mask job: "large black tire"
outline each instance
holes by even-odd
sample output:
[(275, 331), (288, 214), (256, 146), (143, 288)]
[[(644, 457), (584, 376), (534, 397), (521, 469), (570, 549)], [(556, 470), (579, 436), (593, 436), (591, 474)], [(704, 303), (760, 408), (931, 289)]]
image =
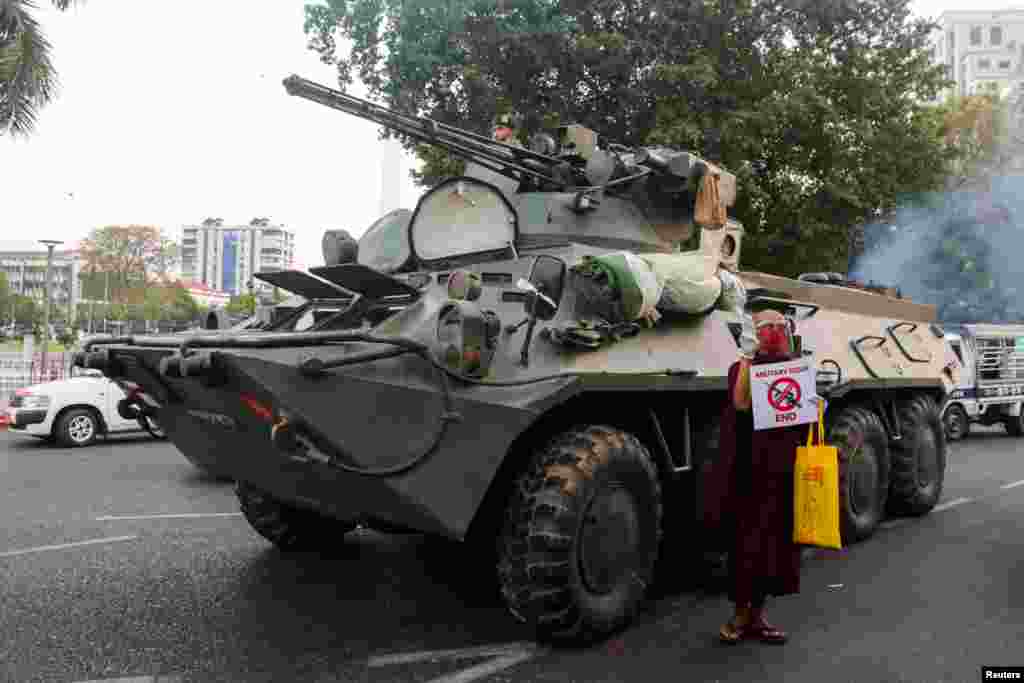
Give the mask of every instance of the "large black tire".
[(286, 504), (248, 485), (238, 482), (235, 489), (242, 513), (254, 530), (282, 551), (322, 550), (331, 546), (332, 541), (341, 539), (343, 535), (354, 529), (356, 525), (328, 518), (313, 511), (299, 508)]
[(53, 435), (60, 446), (68, 448), (89, 446), (96, 441), (101, 432), (101, 423), (95, 412), (87, 408), (74, 408), (62, 414), (53, 429)]
[(828, 444), (836, 446), (839, 452), (840, 523), (841, 540), (844, 546), (859, 542), (871, 536), (884, 517), (889, 487), (890, 456), (885, 428), (876, 414), (863, 407), (853, 405), (843, 408), (831, 423), (826, 440)]
[(922, 394), (897, 403), (896, 412), (902, 439), (894, 444), (892, 459), (891, 488), (889, 501), (891, 513), (915, 516), (927, 513), (936, 505), (941, 496), (946, 465), (947, 449), (944, 426), (938, 408), (931, 398)]
[(656, 469), (646, 448), (633, 436), (610, 427), (590, 426), (561, 434), (535, 456), (514, 487), (499, 545), (498, 577), (503, 596), (512, 614), (532, 627), (540, 640), (591, 642), (626, 626), (636, 615), (652, 579), (662, 531), (661, 489)]
[(1024, 410), (1022, 410), (1019, 416), (1007, 416), (1003, 421), (1004, 426), (1008, 434), (1015, 437), (1021, 437), (1024, 433)]
[(964, 408), (959, 404), (952, 404), (947, 407), (943, 416), (943, 424), (945, 431), (947, 441), (957, 441), (965, 438), (969, 435), (970, 427), (970, 423), (969, 418)]

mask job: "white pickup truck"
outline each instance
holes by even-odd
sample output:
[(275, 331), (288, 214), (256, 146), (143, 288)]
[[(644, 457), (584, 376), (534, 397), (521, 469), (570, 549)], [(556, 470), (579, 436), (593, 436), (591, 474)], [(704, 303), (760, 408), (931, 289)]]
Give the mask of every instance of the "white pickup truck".
[(163, 439), (165, 435), (152, 417), (128, 417), (122, 414), (118, 404), (127, 397), (120, 387), (96, 370), (75, 369), (75, 375), (67, 379), (38, 384), (17, 390), (12, 397), (6, 410), (10, 432), (48, 439), (52, 438), (59, 444), (66, 447), (80, 447), (92, 444), (101, 436), (119, 432), (148, 431), (154, 438)]

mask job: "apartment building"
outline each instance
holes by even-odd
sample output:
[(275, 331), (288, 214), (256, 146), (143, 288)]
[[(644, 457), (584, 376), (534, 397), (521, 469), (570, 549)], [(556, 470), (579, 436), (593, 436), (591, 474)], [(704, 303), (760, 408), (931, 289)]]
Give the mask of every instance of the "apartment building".
[[(41, 305), (45, 305), (45, 279), (47, 263), (47, 250), (44, 245), (33, 242), (0, 242), (0, 273), (4, 274), (11, 292), (32, 298)], [(51, 275), (52, 300), (55, 306), (59, 306), (66, 312), (70, 310), (72, 317), (81, 297), (81, 282), (79, 278), (81, 263), (79, 256), (72, 250), (58, 248), (54, 250)], [(0, 312), (1, 319), (5, 312)]]
[(988, 88), (995, 88), (1005, 96), (1017, 93), (1024, 80), (1024, 7), (992, 11), (960, 10), (943, 12), (936, 21), (942, 27), (933, 33), (931, 41), (931, 53), (934, 63), (944, 65), (950, 78), (956, 82), (954, 88), (945, 94), (971, 95)]
[[(254, 273), (264, 271), (285, 270), (293, 267), (295, 246), (294, 233), (265, 219), (256, 219), (247, 225), (224, 225), (220, 219), (212, 219), (200, 225), (184, 226), (182, 230), (180, 276), (182, 280), (201, 284), (211, 289), (237, 295), (247, 293), (249, 283)], [(252, 281), (255, 290), (267, 292), (272, 288), (257, 280)]]

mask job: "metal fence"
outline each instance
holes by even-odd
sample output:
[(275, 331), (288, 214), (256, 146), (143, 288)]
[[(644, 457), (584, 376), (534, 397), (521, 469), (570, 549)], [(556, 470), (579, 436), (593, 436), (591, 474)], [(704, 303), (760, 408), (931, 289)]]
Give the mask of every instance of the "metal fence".
[(67, 378), (70, 374), (73, 354), (69, 352), (62, 353), (52, 352), (47, 353), (44, 365), (42, 352), (35, 352), (31, 358), (26, 358), (21, 352), (0, 352), (0, 409), (6, 408), (11, 395), (17, 390), (35, 384)]

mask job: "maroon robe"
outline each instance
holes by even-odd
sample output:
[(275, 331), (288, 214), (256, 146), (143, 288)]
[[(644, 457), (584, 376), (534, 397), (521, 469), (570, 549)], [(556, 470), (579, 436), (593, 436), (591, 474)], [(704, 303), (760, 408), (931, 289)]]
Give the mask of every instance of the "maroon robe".
[(721, 422), (719, 459), (714, 465), (711, 490), (706, 492), (706, 521), (733, 537), (729, 544), (730, 598), (735, 604), (746, 605), (762, 596), (780, 596), (799, 592), (801, 554), (799, 546), (792, 542), (794, 497), (793, 481), (796, 450), (806, 439), (807, 425), (754, 431), (752, 412), (736, 410), (732, 399), (739, 372), (738, 361), (729, 369), (727, 402)]

